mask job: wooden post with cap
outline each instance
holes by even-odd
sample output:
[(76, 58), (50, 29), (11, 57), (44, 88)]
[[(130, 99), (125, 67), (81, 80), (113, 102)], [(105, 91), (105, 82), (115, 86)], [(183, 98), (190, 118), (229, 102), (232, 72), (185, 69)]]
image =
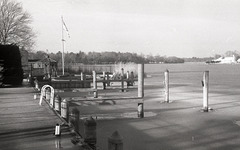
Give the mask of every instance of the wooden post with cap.
[(93, 90), (94, 96), (94, 98), (97, 98), (98, 96), (97, 87), (97, 83), (96, 72), (94, 71), (92, 71), (93, 75), (93, 88), (94, 92)]
[(144, 96), (144, 64), (138, 64), (138, 96), (139, 98), (143, 98)]
[(209, 86), (209, 71), (205, 71), (203, 75), (203, 80), (202, 85), (203, 83), (203, 110), (204, 112), (208, 112), (209, 107), (208, 106), (208, 100)]
[(164, 80), (165, 90), (165, 102), (168, 103), (169, 103), (169, 70), (165, 69), (167, 70), (164, 72), (165, 82)]

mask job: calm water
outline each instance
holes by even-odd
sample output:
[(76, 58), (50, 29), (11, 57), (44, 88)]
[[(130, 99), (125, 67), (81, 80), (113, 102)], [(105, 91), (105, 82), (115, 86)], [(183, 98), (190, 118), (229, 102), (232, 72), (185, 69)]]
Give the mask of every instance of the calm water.
[(230, 90), (232, 88), (239, 88), (239, 93), (240, 91), (240, 64), (213, 64), (209, 65), (202, 63), (186, 63), (182, 64), (146, 64), (145, 67), (145, 71), (147, 74), (152, 76), (152, 79), (157, 79), (157, 81), (162, 82), (164, 78), (163, 73), (166, 69), (168, 69), (170, 73), (170, 84), (185, 84), (183, 83), (197, 85), (195, 86), (201, 85), (201, 81), (203, 77), (203, 72), (207, 70), (209, 71), (210, 75), (210, 85), (215, 86), (221, 86), (221, 88), (226, 88), (226, 90)]

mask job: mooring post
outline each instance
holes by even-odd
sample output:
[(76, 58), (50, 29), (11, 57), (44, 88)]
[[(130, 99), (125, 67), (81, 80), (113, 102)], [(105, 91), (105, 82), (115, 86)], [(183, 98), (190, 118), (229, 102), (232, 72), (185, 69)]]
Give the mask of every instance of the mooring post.
[(37, 98), (37, 94), (34, 94), (34, 100), (38, 99)]
[(85, 80), (83, 78), (83, 75), (84, 77), (83, 72), (81, 72), (81, 81)]
[(143, 98), (144, 96), (144, 64), (138, 64), (138, 97)]
[(134, 74), (132, 70), (131, 72), (131, 84), (133, 87), (134, 79)]
[(130, 85), (129, 76), (129, 72), (128, 70), (126, 74), (127, 84), (127, 89)]
[(129, 71), (127, 71), (126, 76), (127, 79), (129, 79)]
[(203, 110), (204, 112), (208, 112), (209, 107), (208, 106), (208, 100), (209, 86), (209, 71), (205, 71), (203, 75), (203, 80), (202, 85), (203, 83)]
[(40, 90), (39, 85), (37, 78), (36, 77), (34, 81), (35, 87), (35, 88), (38, 92)]
[(58, 95), (56, 95), (54, 101), (54, 108), (59, 114), (61, 111), (61, 97)]
[(144, 116), (144, 108), (143, 103), (138, 103), (138, 118), (143, 118)]
[(168, 103), (169, 103), (169, 71), (167, 68), (165, 72), (164, 71), (165, 82), (164, 80), (165, 90), (165, 102)]
[(87, 85), (86, 78), (86, 74), (83, 74), (83, 88), (89, 87)]
[(45, 99), (50, 103), (51, 94), (51, 90), (50, 87), (47, 87), (45, 90)]
[(119, 135), (118, 131), (115, 131), (108, 139), (108, 150), (123, 150), (123, 138)]
[(93, 90), (94, 96), (94, 98), (97, 98), (98, 97), (97, 88), (97, 82), (96, 73), (97, 72), (93, 71), (93, 88), (94, 92)]
[(106, 74), (104, 70), (103, 73), (103, 89), (106, 89), (106, 85), (105, 78)]
[(107, 72), (107, 86), (110, 86), (110, 81), (109, 78), (110, 80), (109, 76), (109, 72)]
[(49, 87), (47, 88), (46, 89), (46, 100), (48, 100), (50, 104), (50, 105), (53, 109), (54, 105), (54, 94), (51, 93), (53, 93), (52, 89), (54, 89)]
[(124, 92), (124, 70), (125, 69), (121, 68), (121, 91)]
[(59, 124), (56, 124), (55, 128), (55, 132), (54, 135), (56, 136), (60, 136), (61, 134), (61, 128)]
[(64, 118), (68, 123), (69, 117), (69, 105), (67, 100), (65, 98), (61, 103), (61, 117)]

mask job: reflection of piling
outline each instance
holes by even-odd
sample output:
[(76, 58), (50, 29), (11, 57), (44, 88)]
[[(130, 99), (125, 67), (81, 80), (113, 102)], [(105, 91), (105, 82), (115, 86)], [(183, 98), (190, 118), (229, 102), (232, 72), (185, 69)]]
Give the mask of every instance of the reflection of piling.
[(97, 138), (96, 137), (96, 125), (97, 125), (95, 120), (90, 116), (90, 117), (85, 120), (84, 123), (84, 136), (85, 134), (84, 140), (85, 142), (91, 145), (95, 145), (96, 143)]
[(115, 131), (108, 139), (108, 150), (123, 150), (123, 138), (119, 135), (118, 131)]
[(62, 148), (61, 143), (61, 138), (55, 138), (55, 148), (57, 149), (61, 149)]
[(167, 70), (164, 72), (165, 82), (164, 80), (165, 90), (165, 102), (168, 103), (169, 103), (169, 70)]
[(203, 75), (203, 83), (202, 81), (203, 87), (203, 110), (204, 112), (208, 112), (209, 107), (208, 106), (208, 99), (209, 85), (209, 71), (205, 71)]
[(72, 110), (70, 122), (73, 127), (75, 132), (79, 134), (79, 121), (80, 123), (79, 119), (80, 113), (78, 109), (76, 108), (75, 108)]
[(144, 96), (144, 64), (138, 64), (138, 97), (143, 98)]

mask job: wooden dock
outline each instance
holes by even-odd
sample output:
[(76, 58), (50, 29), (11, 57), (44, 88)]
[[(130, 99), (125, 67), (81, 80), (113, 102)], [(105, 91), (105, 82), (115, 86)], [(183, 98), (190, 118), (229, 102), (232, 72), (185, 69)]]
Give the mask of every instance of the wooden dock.
[(68, 126), (61, 126), (62, 132), (61, 138), (54, 136), (55, 126), (57, 123), (62, 125), (62, 121), (55, 115), (51, 109), (49, 109), (48, 105), (44, 102), (42, 106), (38, 106), (38, 100), (33, 99), (34, 92), (33, 88), (29, 87), (20, 87), (16, 88), (1, 88), (0, 93), (0, 121), (0, 140), (1, 150), (6, 150), (33, 149), (37, 150), (50, 149), (60, 149), (60, 147), (64, 149), (73, 150), (81, 150), (84, 149), (71, 143), (72, 136), (69, 131)]

